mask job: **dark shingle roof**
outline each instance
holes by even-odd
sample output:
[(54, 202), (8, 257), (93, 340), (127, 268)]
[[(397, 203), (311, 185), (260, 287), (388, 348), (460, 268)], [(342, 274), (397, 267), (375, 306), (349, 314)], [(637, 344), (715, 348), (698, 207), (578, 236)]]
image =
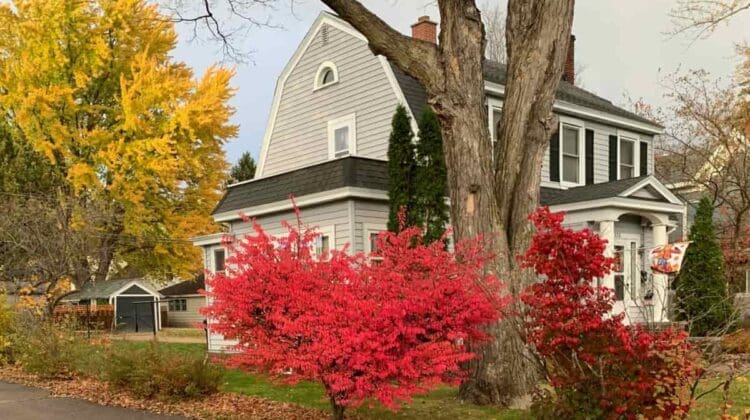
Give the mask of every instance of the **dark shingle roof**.
[(170, 296), (191, 295), (198, 294), (198, 291), (205, 289), (205, 278), (203, 274), (194, 279), (181, 282), (164, 288), (159, 291), (162, 295), (169, 297)]
[(239, 210), (245, 208), (288, 199), (290, 194), (297, 197), (344, 187), (359, 187), (386, 190), (388, 184), (386, 162), (377, 160), (358, 157), (346, 157), (272, 176), (230, 186), (212, 214), (216, 214)]
[(588, 185), (566, 189), (567, 190), (544, 187), (540, 188), (540, 204), (546, 206), (558, 205), (614, 197), (625, 191), (648, 176), (638, 177), (603, 183)]
[[(567, 82), (561, 81), (558, 86), (556, 98), (563, 101), (627, 118), (632, 120), (659, 126), (659, 124), (615, 105), (610, 101), (597, 95)], [(419, 118), (423, 109), (426, 104), (427, 96), (419, 82), (404, 73), (392, 64), (391, 66), (394, 70), (394, 75), (402, 90), (406, 100), (415, 118)], [(488, 60), (484, 62), (484, 80), (500, 84), (505, 86), (507, 73), (505, 64)]]
[(68, 294), (61, 300), (66, 301), (73, 301), (103, 298), (108, 298), (116, 292), (130, 283), (134, 281), (138, 281), (139, 287), (149, 290), (149, 286), (138, 279), (129, 278), (131, 279), (120, 279), (97, 282), (89, 282), (81, 289)]
[(413, 116), (418, 119), (421, 118), (423, 111), (427, 104), (427, 94), (419, 82), (415, 79), (405, 73), (393, 64), (391, 64), (396, 80), (402, 91)]

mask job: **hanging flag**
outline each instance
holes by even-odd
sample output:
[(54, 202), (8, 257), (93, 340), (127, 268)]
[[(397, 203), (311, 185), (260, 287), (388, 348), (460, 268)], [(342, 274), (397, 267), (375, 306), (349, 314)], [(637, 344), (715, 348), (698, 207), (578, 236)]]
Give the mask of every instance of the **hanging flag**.
[(651, 264), (652, 271), (668, 274), (675, 274), (679, 272), (688, 246), (689, 246), (689, 242), (675, 242), (677, 243), (668, 244), (663, 246), (652, 248), (650, 252)]

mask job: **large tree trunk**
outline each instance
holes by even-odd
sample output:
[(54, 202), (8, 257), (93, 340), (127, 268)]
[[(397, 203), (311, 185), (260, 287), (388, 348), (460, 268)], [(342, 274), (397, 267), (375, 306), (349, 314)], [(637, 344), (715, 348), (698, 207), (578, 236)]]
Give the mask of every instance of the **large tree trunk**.
[[(472, 0), (439, 0), (441, 27), (439, 46), (413, 39), (397, 32), (355, 0), (321, 0), (366, 36), (374, 53), (384, 55), (405, 72), (418, 79), (426, 89), (430, 103), (441, 121), (455, 240), (460, 240), (482, 235), (489, 241), (497, 256), (489, 268), (505, 281), (515, 296), (535, 278), (517, 267), (515, 256), (525, 251), (530, 241), (531, 227), (527, 219), (538, 203), (541, 163), (546, 143), (557, 122), (551, 113), (556, 88), (561, 77), (572, 21), (574, 0), (510, 0), (506, 27), (509, 64), (502, 124), (494, 154), (490, 139), (483, 77), (484, 31), (479, 10)], [(536, 384), (538, 373), (535, 361), (530, 357), (519, 330), (522, 321), (512, 315), (490, 329), (495, 341), (479, 351), (483, 357), (475, 363), (472, 378), (462, 386), (461, 395), (475, 402), (489, 404), (511, 404), (516, 398), (528, 395)]]

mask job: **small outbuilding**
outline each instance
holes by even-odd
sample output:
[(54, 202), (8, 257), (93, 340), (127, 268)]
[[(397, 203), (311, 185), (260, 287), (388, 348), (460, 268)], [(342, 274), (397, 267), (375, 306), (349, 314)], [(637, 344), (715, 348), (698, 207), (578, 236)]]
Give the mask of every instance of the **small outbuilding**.
[(205, 279), (203, 273), (194, 279), (180, 282), (161, 289), (158, 292), (163, 295), (167, 309), (166, 326), (173, 327), (190, 328), (202, 324), (205, 317), (199, 312), (206, 304), (206, 297), (200, 293), (205, 287)]
[(82, 289), (72, 292), (61, 299), (61, 303), (80, 305), (89, 305), (92, 309), (99, 305), (111, 305), (114, 309), (115, 329), (124, 331), (145, 332), (161, 329), (161, 317), (159, 306), (163, 296), (146, 281), (139, 279), (118, 279), (99, 282), (89, 282)]

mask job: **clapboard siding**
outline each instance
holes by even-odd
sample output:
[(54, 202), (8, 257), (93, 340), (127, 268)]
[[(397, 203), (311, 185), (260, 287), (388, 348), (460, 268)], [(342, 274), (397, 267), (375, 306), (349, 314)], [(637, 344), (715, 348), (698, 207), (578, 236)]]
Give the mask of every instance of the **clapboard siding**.
[[(341, 249), (350, 242), (350, 235), (348, 205), (347, 201), (340, 201), (338, 202), (330, 203), (306, 207), (300, 209), (302, 221), (306, 226), (313, 227), (317, 227), (322, 229), (334, 227), (335, 243), (336, 249)], [(267, 215), (263, 215), (256, 218), (256, 222), (268, 233), (272, 235), (284, 235), (287, 231), (282, 225), (283, 220), (295, 224), (295, 213), (291, 210), (280, 212)], [(252, 227), (251, 222), (243, 222), (232, 223), (230, 227), (230, 233), (235, 236), (239, 236), (252, 232)]]
[(171, 296), (167, 299), (186, 299), (186, 311), (168, 311), (167, 322), (169, 327), (185, 327), (187, 328), (196, 327), (202, 323), (205, 318), (199, 311), (206, 305), (206, 298), (203, 296)]
[[(396, 95), (388, 79), (380, 60), (372, 54), (365, 42), (330, 25), (325, 25), (327, 32), (328, 43), (324, 42), (322, 28), (314, 37), (309, 47), (292, 70), (283, 87), (273, 131), (270, 137), (266, 159), (261, 176), (268, 176), (319, 163), (328, 159), (327, 121), (356, 113), (356, 155), (385, 160), (391, 119), (398, 103)], [(314, 79), (320, 64), (326, 61), (332, 61), (337, 67), (339, 80), (337, 84), (313, 92)]]
[(364, 243), (365, 239), (365, 229), (367, 225), (376, 226), (381, 226), (385, 227), (387, 223), (389, 210), (387, 203), (383, 202), (369, 201), (354, 201), (354, 230), (355, 234), (354, 247), (354, 252), (365, 252), (365, 247)]

